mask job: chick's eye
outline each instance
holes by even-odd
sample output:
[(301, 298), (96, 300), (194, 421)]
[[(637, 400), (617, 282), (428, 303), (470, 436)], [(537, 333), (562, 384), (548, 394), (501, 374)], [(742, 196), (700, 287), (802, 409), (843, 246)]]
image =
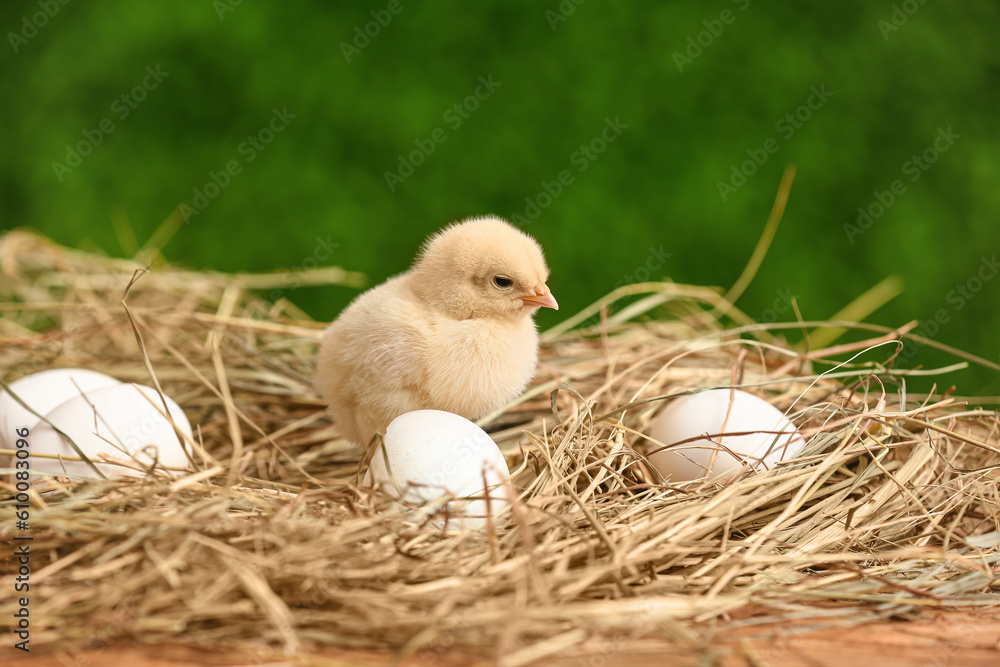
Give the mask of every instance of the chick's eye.
[(502, 275), (498, 275), (493, 277), (492, 282), (494, 286), (500, 289), (508, 289), (513, 286), (514, 282), (511, 278)]

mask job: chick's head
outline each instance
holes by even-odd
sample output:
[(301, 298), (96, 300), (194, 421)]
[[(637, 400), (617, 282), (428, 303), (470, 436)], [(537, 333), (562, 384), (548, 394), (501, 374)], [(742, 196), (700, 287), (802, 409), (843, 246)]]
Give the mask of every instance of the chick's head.
[(559, 308), (547, 285), (549, 274), (541, 247), (533, 238), (502, 219), (490, 216), (470, 219), (450, 225), (427, 240), (412, 269), (414, 288), (423, 300), (432, 308), (457, 319), (484, 318), (516, 319), (533, 315), (539, 307)]

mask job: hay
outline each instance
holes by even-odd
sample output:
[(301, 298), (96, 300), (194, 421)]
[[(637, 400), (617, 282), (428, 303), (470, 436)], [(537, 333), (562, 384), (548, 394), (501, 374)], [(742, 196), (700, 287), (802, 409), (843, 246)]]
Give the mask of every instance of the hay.
[[(315, 646), (378, 647), (435, 657), (454, 645), (494, 654), (515, 666), (612, 637), (616, 651), (651, 634), (698, 647), (720, 629), (784, 618), (814, 618), (844, 624), (909, 615), (934, 606), (996, 606), (1000, 550), (1000, 418), (953, 396), (908, 394), (905, 379), (916, 372), (895, 368), (890, 358), (907, 329), (880, 331), (873, 340), (803, 353), (729, 306), (715, 290), (664, 283), (628, 286), (545, 335), (538, 379), (523, 397), (486, 421), (509, 460), (520, 495), (507, 523), (483, 532), (443, 533), (432, 520), (433, 507), (414, 516), (358, 485), (360, 449), (339, 439), (310, 383), (313, 358), (323, 325), (310, 321), (288, 301), (264, 302), (250, 288), (288, 288), (290, 276), (230, 276), (162, 269), (139, 276), (121, 301), (138, 265), (65, 249), (28, 232), (10, 232), (0, 242), (1, 371), (5, 382), (45, 368), (80, 366), (144, 384), (158, 382), (198, 426), (191, 453), (196, 471), (187, 477), (70, 483), (53, 479), (32, 493), (32, 648), (107, 643), (122, 635), (141, 642), (176, 640), (290, 654)], [(744, 476), (733, 484), (664, 485), (643, 457), (658, 446), (642, 433), (665, 399), (694, 388), (741, 386), (787, 411), (810, 441), (802, 455), (763, 475)], [(16, 606), (11, 558), (1, 560), (0, 614), (9, 619)], [(330, 269), (293, 277), (300, 282), (358, 282), (355, 274)], [(8, 542), (17, 531), (9, 497), (0, 514), (0, 532)], [(656, 308), (657, 319), (633, 322)]]

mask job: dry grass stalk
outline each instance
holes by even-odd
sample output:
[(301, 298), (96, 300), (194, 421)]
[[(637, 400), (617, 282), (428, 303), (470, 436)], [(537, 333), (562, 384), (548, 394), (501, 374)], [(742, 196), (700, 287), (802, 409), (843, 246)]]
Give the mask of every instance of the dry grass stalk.
[[(597, 635), (637, 638), (654, 633), (688, 645), (704, 642), (714, 629), (767, 617), (818, 617), (832, 623), (853, 623), (941, 606), (994, 607), (1000, 564), (1000, 418), (953, 397), (906, 395), (906, 372), (885, 361), (904, 330), (825, 350), (797, 351), (763, 330), (709, 289), (664, 283), (628, 287), (545, 336), (538, 381), (524, 396), (492, 419), (493, 436), (510, 459), (519, 495), (508, 522), (484, 532), (443, 533), (432, 524), (429, 508), (415, 518), (357, 484), (360, 451), (338, 438), (309, 382), (321, 324), (305, 320), (289, 302), (265, 303), (247, 290), (288, 280), (165, 270), (140, 276), (124, 309), (121, 296), (138, 265), (67, 250), (29, 233), (13, 232), (0, 239), (0, 368), (6, 381), (49, 367), (89, 367), (129, 381), (153, 384), (129, 317), (133, 318), (156, 382), (183, 407), (198, 429), (192, 447), (193, 472), (187, 477), (74, 483), (53, 480), (33, 493), (32, 644), (80, 645), (125, 634), (147, 642), (170, 638), (264, 650), (322, 645), (390, 647), (434, 656), (453, 644), (497, 648), (513, 666), (581, 646)], [(661, 444), (642, 434), (667, 396), (714, 386), (743, 386), (788, 412), (811, 443), (801, 456), (768, 473), (723, 484), (664, 485), (643, 456)], [(16, 603), (6, 558), (0, 611), (7, 619)], [(0, 510), (0, 532), (9, 538), (16, 530), (10, 500)], [(646, 296), (608, 315), (610, 302), (630, 292)], [(708, 311), (725, 311), (738, 328), (727, 328)], [(641, 325), (629, 321), (656, 308), (662, 315)], [(324, 278), (355, 279), (345, 272), (325, 270)], [(603, 312), (602, 323), (582, 328), (589, 316)], [(848, 362), (829, 362), (832, 354), (854, 354)]]

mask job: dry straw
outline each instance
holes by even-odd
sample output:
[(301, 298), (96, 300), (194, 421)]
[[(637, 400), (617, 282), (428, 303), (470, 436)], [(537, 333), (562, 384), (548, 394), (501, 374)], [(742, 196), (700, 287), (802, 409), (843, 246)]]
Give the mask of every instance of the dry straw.
[[(310, 383), (321, 328), (286, 301), (264, 302), (252, 290), (288, 288), (289, 275), (237, 276), (163, 269), (139, 275), (122, 301), (140, 265), (63, 248), (28, 232), (10, 232), (0, 242), (0, 370), (5, 381), (50, 367), (84, 367), (163, 389), (197, 426), (186, 477), (81, 482), (51, 479), (32, 492), (31, 646), (105, 644), (123, 636), (139, 642), (178, 640), (292, 654), (313, 647), (377, 647), (434, 657), (456, 645), (497, 654), (511, 667), (608, 642), (618, 651), (644, 636), (656, 636), (685, 645), (702, 645), (719, 629), (783, 618), (814, 618), (826, 623), (855, 623), (945, 606), (988, 607), (998, 604), (1000, 424), (998, 415), (954, 396), (907, 393), (907, 377), (950, 370), (904, 370), (893, 359), (909, 329), (872, 331), (875, 339), (806, 350), (783, 343), (778, 327), (755, 324), (712, 289), (661, 283), (625, 287), (544, 336), (538, 380), (520, 399), (485, 421), (511, 463), (518, 496), (508, 520), (478, 531), (442, 533), (431, 506), (411, 514), (357, 484), (360, 451), (338, 437)], [(669, 397), (700, 388), (740, 386), (786, 411), (810, 441), (800, 456), (763, 475), (745, 475), (733, 483), (664, 484), (643, 457), (661, 444), (643, 435), (652, 416)], [(0, 616), (10, 619), (16, 604), (10, 558), (4, 558)], [(298, 282), (357, 283), (355, 274), (330, 269), (294, 276)], [(8, 543), (16, 531), (11, 499), (0, 513), (0, 532)]]

